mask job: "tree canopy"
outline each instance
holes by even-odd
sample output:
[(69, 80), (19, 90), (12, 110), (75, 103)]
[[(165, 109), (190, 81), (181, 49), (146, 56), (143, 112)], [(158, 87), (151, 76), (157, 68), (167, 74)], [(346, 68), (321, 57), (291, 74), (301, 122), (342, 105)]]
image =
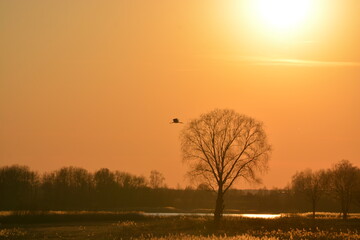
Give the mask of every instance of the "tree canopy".
[(219, 223), (223, 210), (223, 194), (234, 184), (237, 179), (242, 178), (251, 181), (259, 181), (257, 173), (267, 169), (269, 156), (271, 149), (261, 122), (245, 115), (239, 114), (232, 110), (224, 109), (217, 109), (203, 115), (187, 124), (181, 134), (183, 160), (190, 165), (190, 169), (189, 173), (193, 176), (201, 178), (204, 181), (214, 190), (218, 193), (217, 201), (215, 209), (215, 222)]

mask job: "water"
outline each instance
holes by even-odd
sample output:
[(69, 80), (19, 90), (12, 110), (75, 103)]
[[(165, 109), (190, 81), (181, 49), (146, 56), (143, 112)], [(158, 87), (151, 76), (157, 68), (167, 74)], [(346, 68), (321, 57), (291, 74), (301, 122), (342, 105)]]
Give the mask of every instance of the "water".
[[(238, 214), (224, 213), (223, 216), (226, 217), (238, 217), (253, 218), (272, 219), (278, 218), (282, 216), (282, 214)], [(143, 213), (144, 215), (151, 216), (213, 216), (213, 213)]]

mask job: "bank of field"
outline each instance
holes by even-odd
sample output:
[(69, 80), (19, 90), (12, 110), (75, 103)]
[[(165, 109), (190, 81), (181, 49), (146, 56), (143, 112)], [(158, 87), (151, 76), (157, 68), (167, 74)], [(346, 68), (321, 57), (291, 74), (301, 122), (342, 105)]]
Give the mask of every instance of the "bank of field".
[(263, 239), (300, 239), (339, 239), (356, 240), (360, 239), (360, 218), (352, 218), (345, 221), (334, 217), (323, 216), (315, 221), (305, 216), (299, 216), (283, 217), (275, 219), (260, 219), (238, 218), (225, 217), (220, 229), (214, 229), (211, 217), (196, 217), (188, 216), (166, 217), (152, 217), (134, 213), (113, 213), (101, 212), (97, 213), (81, 212), (77, 213), (64, 212), (60, 213), (38, 213), (34, 214), (28, 213), (4, 215), (0, 217), (0, 239), (92, 239), (96, 240), (119, 239), (169, 239), (190, 240), (221, 239), (225, 240), (240, 239), (254, 240)]

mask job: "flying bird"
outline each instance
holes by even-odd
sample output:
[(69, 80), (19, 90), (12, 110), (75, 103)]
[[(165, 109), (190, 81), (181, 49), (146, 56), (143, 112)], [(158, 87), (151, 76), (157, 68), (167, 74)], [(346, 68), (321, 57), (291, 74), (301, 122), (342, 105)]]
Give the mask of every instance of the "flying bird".
[(169, 123), (174, 124), (179, 124), (177, 123), (183, 124), (183, 122), (179, 121), (179, 119), (178, 118), (174, 118), (172, 121), (172, 122)]

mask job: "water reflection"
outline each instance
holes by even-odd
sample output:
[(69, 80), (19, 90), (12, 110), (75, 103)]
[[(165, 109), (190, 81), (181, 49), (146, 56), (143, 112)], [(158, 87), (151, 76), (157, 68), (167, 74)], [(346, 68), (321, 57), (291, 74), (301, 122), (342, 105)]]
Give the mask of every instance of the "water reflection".
[(256, 218), (271, 219), (277, 218), (281, 217), (281, 214), (239, 214), (243, 217), (252, 218)]
[[(273, 219), (281, 217), (281, 214), (236, 214), (226, 213), (222, 215), (225, 217), (238, 217), (253, 218), (272, 219)], [(151, 216), (213, 216), (213, 213), (143, 213), (144, 215)]]

